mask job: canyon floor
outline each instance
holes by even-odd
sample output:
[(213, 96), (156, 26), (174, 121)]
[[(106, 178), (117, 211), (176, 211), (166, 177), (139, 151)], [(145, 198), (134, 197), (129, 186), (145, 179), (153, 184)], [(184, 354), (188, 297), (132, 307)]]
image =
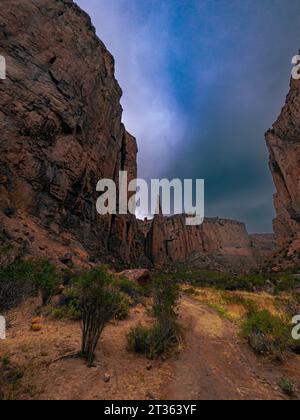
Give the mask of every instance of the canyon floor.
[(180, 321), (183, 331), (184, 340), (177, 350), (165, 360), (150, 361), (143, 357), (129, 352), (126, 348), (126, 334), (130, 328), (139, 322), (150, 323), (149, 308), (140, 305), (133, 309), (128, 320), (112, 323), (105, 330), (97, 351), (95, 366), (89, 370), (81, 359), (64, 357), (77, 351), (80, 347), (80, 325), (74, 322), (43, 320), (43, 327), (41, 331), (34, 332), (30, 330), (31, 321), (37, 302), (33, 300), (10, 312), (8, 316), (9, 326), (7, 339), (0, 344), (0, 357), (9, 373), (10, 385), (5, 396), (6, 399), (69, 400), (111, 400), (125, 399), (172, 400), (257, 399), (277, 400), (288, 398), (282, 391), (278, 384), (282, 378), (288, 378), (300, 385), (300, 356), (290, 355), (287, 360), (280, 364), (275, 364), (261, 357), (256, 356), (239, 334), (238, 326), (196, 298), (183, 294), (180, 305)]

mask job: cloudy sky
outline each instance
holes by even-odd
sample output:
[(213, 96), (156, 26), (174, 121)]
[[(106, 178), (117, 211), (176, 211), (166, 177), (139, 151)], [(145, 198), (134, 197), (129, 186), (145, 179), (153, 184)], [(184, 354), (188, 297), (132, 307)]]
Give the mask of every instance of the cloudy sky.
[(90, 14), (98, 34), (116, 59), (116, 75), (124, 92), (122, 103), (124, 110), (123, 119), (129, 131), (137, 137), (139, 146), (139, 176), (146, 178), (204, 178), (206, 182), (206, 216), (216, 216), (233, 218), (246, 222), (250, 232), (268, 232), (272, 230), (272, 220), (274, 213), (272, 202), (274, 187), (268, 168), (268, 156), (264, 140), (264, 133), (274, 122), (283, 104), (288, 90), (292, 58), (300, 49), (300, 0), (77, 0), (78, 4)]

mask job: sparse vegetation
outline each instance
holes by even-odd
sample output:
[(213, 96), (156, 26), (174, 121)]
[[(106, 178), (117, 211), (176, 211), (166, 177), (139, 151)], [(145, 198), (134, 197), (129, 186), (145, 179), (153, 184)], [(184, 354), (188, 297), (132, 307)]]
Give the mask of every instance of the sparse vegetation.
[(293, 382), (290, 379), (286, 378), (281, 378), (281, 379), (278, 384), (283, 393), (290, 397), (293, 397), (295, 393), (295, 386)]
[(123, 278), (118, 279), (116, 282), (117, 287), (119, 288), (121, 292), (127, 295), (135, 302), (140, 302), (143, 292), (142, 288), (138, 284), (133, 281), (123, 277)]
[(153, 285), (153, 300), (154, 298), (153, 312), (156, 321), (154, 325), (150, 327), (146, 327), (140, 324), (131, 330), (128, 335), (128, 346), (130, 350), (146, 355), (148, 358), (153, 359), (165, 353), (171, 347), (177, 344), (179, 340), (179, 328), (177, 324), (177, 308), (179, 296), (179, 288), (177, 284), (171, 281), (164, 281), (156, 278)]
[(3, 356), (0, 360), (0, 400), (11, 400), (15, 399), (15, 396), (21, 384), (22, 379), (24, 374), (23, 370), (12, 365), (10, 360), (8, 356)]
[(124, 320), (128, 318), (130, 313), (130, 300), (126, 294), (122, 293), (120, 293), (120, 298), (119, 307), (117, 313), (116, 312), (115, 318), (120, 321)]
[(35, 265), (33, 261), (23, 261), (19, 260), (8, 266), (0, 268), (0, 314), (16, 306), (24, 299), (34, 295), (36, 291), (34, 282), (35, 274)]
[(291, 273), (279, 274), (272, 273), (254, 274), (233, 274), (209, 270), (195, 269), (188, 270), (183, 267), (179, 267), (174, 271), (167, 274), (159, 274), (161, 279), (171, 279), (176, 282), (180, 283), (189, 284), (195, 288), (201, 288), (205, 287), (214, 288), (218, 290), (231, 291), (236, 291), (241, 290), (250, 292), (271, 291), (275, 294), (285, 291), (294, 290), (300, 287), (300, 278), (295, 274), (299, 271), (295, 270)]
[(59, 285), (59, 276), (54, 265), (46, 260), (39, 260), (17, 260), (6, 267), (0, 267), (0, 312), (4, 312), (18, 305), (22, 300), (40, 293), (42, 297), (43, 306), (47, 304)]
[(290, 329), (287, 323), (280, 318), (273, 315), (267, 310), (261, 310), (259, 311), (249, 311), (245, 320), (242, 325), (242, 334), (248, 341), (250, 345), (258, 354), (267, 355), (275, 358), (281, 360), (285, 351), (288, 349), (290, 341)]
[(212, 288), (198, 288), (198, 293), (193, 295), (194, 299), (213, 309), (223, 318), (225, 318), (235, 323), (240, 327), (242, 336), (246, 339), (253, 350), (258, 354), (266, 356), (276, 360), (282, 360), (285, 355), (290, 351), (299, 354), (299, 341), (293, 340), (291, 336), (292, 326), (290, 323), (293, 316), (299, 313), (298, 293), (293, 294), (285, 292), (277, 295), (273, 295), (265, 293), (257, 293), (242, 291), (223, 291)]
[(40, 292), (42, 299), (42, 305), (45, 306), (48, 304), (51, 298), (57, 290), (60, 283), (60, 279), (57, 272), (55, 265), (46, 260), (38, 260), (34, 262), (34, 282), (36, 289)]
[(82, 319), (82, 342), (81, 355), (88, 361), (88, 366), (92, 366), (94, 360), (95, 350), (103, 330), (109, 321), (115, 317), (120, 308), (122, 297), (115, 285), (112, 277), (104, 268), (99, 268), (84, 272), (77, 278), (75, 287), (77, 292), (79, 307)]

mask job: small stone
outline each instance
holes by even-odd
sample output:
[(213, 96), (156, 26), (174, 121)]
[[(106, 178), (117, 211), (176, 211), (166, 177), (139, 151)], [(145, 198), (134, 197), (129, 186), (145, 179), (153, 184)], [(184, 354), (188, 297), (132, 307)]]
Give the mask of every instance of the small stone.
[(150, 392), (147, 392), (146, 397), (148, 399), (154, 401), (152, 400), (156, 400), (155, 396)]
[(106, 383), (110, 382), (111, 378), (112, 377), (108, 374), (105, 374), (103, 378), (104, 382)]

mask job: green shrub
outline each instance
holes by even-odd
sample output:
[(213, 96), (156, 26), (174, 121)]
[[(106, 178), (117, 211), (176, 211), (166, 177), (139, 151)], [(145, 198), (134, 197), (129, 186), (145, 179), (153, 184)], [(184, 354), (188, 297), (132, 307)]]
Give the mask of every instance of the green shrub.
[(128, 346), (129, 350), (136, 352), (136, 353), (145, 355), (150, 358), (151, 351), (150, 346), (151, 348), (151, 329), (148, 327), (143, 326), (140, 324), (135, 327), (131, 329), (129, 333), (127, 335)]
[(133, 281), (130, 280), (124, 277), (121, 278), (117, 280), (116, 279), (116, 284), (120, 291), (130, 297), (130, 298), (134, 304), (142, 303), (143, 302), (143, 298), (144, 292), (143, 287)]
[(42, 297), (43, 305), (47, 305), (51, 297), (56, 290), (59, 283), (59, 278), (55, 266), (45, 260), (16, 260), (15, 262), (6, 267), (0, 268), (0, 312), (4, 312), (16, 306), (27, 298), (36, 295), (37, 292), (40, 292)]
[(281, 275), (274, 277), (275, 290), (274, 294), (278, 294), (285, 291), (292, 290), (299, 288), (300, 284), (300, 281), (298, 277), (290, 274), (285, 274), (287, 275)]
[(141, 288), (139, 285), (132, 281), (124, 277), (122, 277), (116, 281), (116, 285), (119, 287), (120, 291), (126, 294), (132, 298), (134, 299), (135, 298), (141, 294)]
[(153, 290), (152, 290), (154, 302), (153, 309), (153, 313), (156, 319), (155, 325), (151, 327), (145, 327), (139, 324), (139, 325), (130, 331), (127, 337), (129, 349), (138, 353), (145, 354), (148, 358), (152, 359), (164, 353), (171, 347), (178, 343), (179, 339), (179, 329), (177, 323), (177, 310), (179, 295), (179, 286), (171, 280), (163, 280), (159, 277), (155, 277), (153, 284)]
[(121, 297), (118, 310), (116, 314), (115, 318), (120, 321), (124, 320), (128, 318), (130, 314), (130, 303), (129, 299), (127, 295), (121, 293)]
[(177, 320), (177, 310), (179, 298), (180, 289), (178, 284), (170, 279), (164, 280), (158, 279), (160, 278), (155, 278), (153, 284), (153, 288), (154, 304), (153, 309), (154, 315), (157, 319), (159, 323), (167, 318), (171, 320)]
[(178, 266), (174, 272), (170, 273), (160, 273), (159, 276), (162, 280), (166, 280), (170, 279), (178, 283), (186, 283), (190, 284), (194, 287), (205, 287), (214, 288), (218, 290), (233, 291), (242, 290), (252, 292), (268, 290), (273, 286), (274, 288), (274, 293), (278, 293), (289, 290), (293, 290), (300, 286), (300, 278), (293, 273), (279, 274), (272, 273), (262, 274), (246, 274), (240, 275), (208, 270), (204, 270), (195, 268), (188, 270), (184, 267)]
[(288, 325), (278, 317), (274, 316), (267, 310), (257, 311), (254, 310), (250, 312), (242, 325), (242, 333), (245, 338), (247, 338), (250, 345), (254, 350), (256, 352), (260, 354), (273, 356), (279, 359), (281, 359), (284, 352), (288, 349), (290, 342), (290, 329)]
[(127, 336), (129, 350), (133, 351), (139, 354), (143, 354), (150, 359), (154, 359), (163, 354), (172, 346), (176, 345), (178, 342), (178, 332), (174, 329), (169, 329), (167, 330), (158, 324), (152, 327), (146, 327), (140, 324), (139, 325), (131, 329)]
[(49, 309), (48, 316), (55, 320), (66, 320), (79, 321), (81, 318), (81, 314), (79, 310), (74, 306), (72, 305), (65, 305), (67, 306), (57, 307), (53, 307)]
[(0, 267), (0, 314), (16, 306), (25, 299), (34, 295), (36, 291), (35, 284), (35, 265), (33, 261), (28, 261), (16, 260), (14, 263), (6, 267)]
[(293, 397), (295, 393), (295, 386), (292, 381), (291, 381), (287, 378), (281, 378), (278, 384), (283, 393), (289, 396), (289, 397)]
[(78, 297), (78, 302), (82, 320), (82, 343), (81, 354), (87, 361), (89, 367), (93, 364), (96, 347), (103, 331), (108, 322), (114, 318), (118, 312), (122, 301), (122, 297), (115, 285), (113, 277), (103, 268), (98, 268), (88, 271), (84, 271), (77, 277), (75, 285), (75, 292)]
[(50, 262), (46, 260), (40, 260), (34, 261), (34, 270), (35, 268), (34, 276), (34, 280), (36, 289), (40, 292), (42, 299), (42, 303), (45, 307), (49, 302), (51, 298), (57, 291), (60, 281), (55, 265)]

